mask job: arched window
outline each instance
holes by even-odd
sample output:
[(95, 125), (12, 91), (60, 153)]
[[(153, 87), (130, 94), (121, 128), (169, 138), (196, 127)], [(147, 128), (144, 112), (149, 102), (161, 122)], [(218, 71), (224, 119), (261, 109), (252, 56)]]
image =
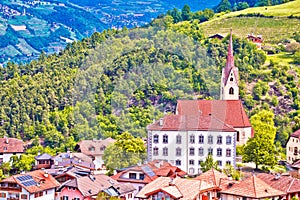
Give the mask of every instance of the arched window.
[(231, 87), (229, 90), (229, 94), (233, 95), (234, 93), (234, 89)]
[(230, 81), (233, 81), (233, 77), (232, 78), (231, 76)]

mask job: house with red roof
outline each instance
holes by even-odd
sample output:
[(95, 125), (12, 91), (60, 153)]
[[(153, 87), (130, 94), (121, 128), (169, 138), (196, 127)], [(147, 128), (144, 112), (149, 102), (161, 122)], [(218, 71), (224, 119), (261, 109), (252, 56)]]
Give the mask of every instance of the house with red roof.
[(111, 138), (107, 138), (103, 140), (102, 139), (98, 140), (95, 139), (91, 140), (83, 140), (79, 142), (78, 143), (75, 147), (75, 151), (80, 152), (92, 158), (96, 170), (106, 170), (102, 157), (107, 146), (115, 142), (115, 140)]
[(124, 200), (133, 200), (134, 196), (133, 192), (134, 192), (135, 188), (129, 183), (121, 183), (103, 174), (99, 174), (97, 175), (92, 175), (80, 177), (70, 180), (69, 180), (62, 184), (58, 190), (60, 199), (65, 200), (70, 199), (70, 200), (74, 199), (79, 200), (96, 200), (98, 194), (103, 193), (108, 196), (114, 196)]
[(156, 199), (191, 200), (213, 200), (213, 193), (220, 188), (214, 186), (214, 185), (205, 181), (198, 180), (186, 179), (178, 177), (174, 178), (166, 177), (159, 177), (154, 181), (145, 186), (136, 196), (137, 199)]
[(290, 135), (286, 144), (286, 154), (287, 162), (292, 164), (294, 162), (300, 159), (300, 129)]
[(135, 188), (135, 194), (136, 194), (146, 185), (150, 183), (159, 177), (170, 177), (174, 178), (178, 176), (183, 177), (187, 174), (179, 168), (175, 166), (173, 166), (169, 163), (164, 161), (159, 161), (155, 160), (146, 164), (134, 166), (123, 170), (116, 174), (111, 177), (121, 183), (131, 183)]
[(211, 154), (218, 164), (221, 169), (227, 164), (235, 166), (236, 158), (236, 145), (244, 145), (250, 137), (253, 137), (253, 130), (248, 117), (239, 98), (238, 69), (234, 64), (233, 47), (231, 33), (229, 43), (226, 66), (222, 69), (220, 100), (177, 100), (176, 113), (167, 115), (147, 127), (148, 135), (147, 143), (148, 161), (156, 160), (165, 160), (179, 167), (190, 175), (196, 175), (201, 173), (200, 163), (206, 160), (207, 155)]
[(213, 168), (209, 170), (204, 173), (201, 174), (195, 178), (193, 179), (198, 180), (206, 181), (213, 184), (214, 186), (219, 187), (220, 187), (221, 180), (229, 180), (229, 178), (224, 174)]
[(222, 189), (224, 190), (220, 191), (222, 200), (247, 199), (248, 200), (270, 199), (274, 199), (275, 200), (280, 199), (285, 196), (286, 193), (279, 190), (275, 189), (255, 175), (253, 175), (249, 177), (238, 183), (230, 185), (227, 189)]
[(262, 44), (263, 40), (262, 35), (258, 35), (256, 36), (253, 34), (248, 34), (247, 39), (255, 44), (256, 44), (257, 48), (260, 49), (261, 49)]
[(14, 155), (18, 155), (19, 157), (24, 151), (24, 145), (23, 141), (15, 138), (11, 138), (3, 137), (5, 138), (0, 138), (0, 163), (5, 162), (9, 162), (11, 157)]
[(300, 180), (291, 176), (287, 175), (274, 174), (260, 173), (261, 174), (257, 174), (257, 177), (264, 181), (266, 183), (273, 188), (280, 191), (284, 192), (285, 194), (282, 199), (289, 200), (294, 196), (298, 198), (299, 200), (300, 196)]
[(22, 199), (27, 200), (25, 199), (36, 200), (55, 200), (55, 191), (60, 185), (51, 175), (42, 170), (36, 170), (28, 173), (15, 175), (5, 179), (0, 182), (0, 199), (6, 199), (13, 200)]
[(34, 169), (46, 169), (51, 168), (51, 165), (54, 164), (52, 157), (52, 156), (46, 153), (42, 153), (44, 154), (39, 154), (36, 156), (35, 157), (35, 164)]

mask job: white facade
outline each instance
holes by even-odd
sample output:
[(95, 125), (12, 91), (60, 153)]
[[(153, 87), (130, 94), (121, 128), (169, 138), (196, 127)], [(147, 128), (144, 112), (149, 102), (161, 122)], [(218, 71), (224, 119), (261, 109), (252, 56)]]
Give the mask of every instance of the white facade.
[(244, 127), (242, 128), (234, 128), (237, 132), (236, 141), (236, 145), (242, 145), (246, 144), (249, 138), (251, 138), (252, 134), (252, 127)]
[(17, 155), (19, 158), (22, 153), (0, 153), (0, 161), (5, 162), (10, 162), (10, 158), (14, 155)]
[[(228, 80), (225, 80), (225, 69), (224, 67), (222, 71), (221, 86), (221, 100), (238, 100), (239, 98), (239, 92), (238, 79), (237, 81), (233, 71), (235, 69), (233, 68), (231, 69), (228, 78)], [(235, 70), (238, 70), (236, 67)]]
[[(133, 170), (129, 171), (125, 173), (120, 176), (121, 179), (128, 179), (128, 183), (132, 184), (132, 185), (135, 189), (135, 191), (133, 191), (133, 196), (134, 196), (145, 186), (145, 183), (137, 182), (139, 181), (133, 181), (135, 180), (143, 180), (146, 175), (141, 171), (136, 171)], [(135, 178), (130, 176), (135, 175)], [(132, 181), (130, 181), (131, 179)], [(131, 197), (133, 198), (135, 197), (133, 197)]]
[[(221, 194), (221, 199), (224, 200), (258, 200), (258, 199), (246, 197), (243, 197), (230, 194)], [(276, 197), (264, 198), (260, 198), (263, 199), (269, 199), (276, 200), (280, 199), (280, 196), (274, 196)]]
[(206, 131), (148, 131), (148, 156), (149, 162), (156, 159), (161, 160), (165, 160), (179, 167), (190, 175), (198, 175), (201, 171), (200, 163), (204, 161), (209, 153), (212, 153), (214, 160), (218, 162), (220, 168), (223, 168), (227, 163), (235, 166), (235, 158), (236, 154), (235, 150), (236, 144), (236, 136), (237, 132), (228, 132)]
[(291, 136), (288, 141), (286, 147), (286, 156), (287, 162), (292, 164), (295, 161), (299, 159), (300, 159), (300, 139), (297, 137), (293, 137)]
[[(39, 200), (54, 200), (55, 196), (55, 189), (51, 189), (43, 191), (37, 195), (33, 194), (31, 194), (26, 190), (18, 185), (18, 186), (15, 187), (16, 189), (15, 192), (11, 192), (11, 190), (7, 191), (5, 190), (1, 190), (0, 193), (0, 200), (15, 199), (22, 199)], [(16, 190), (18, 190), (17, 188), (19, 188), (19, 191)], [(35, 196), (39, 196), (38, 198)], [(43, 195), (41, 196), (40, 197), (39, 195)]]
[(31, 194), (30, 196), (30, 200), (54, 200), (55, 198), (55, 189), (51, 189), (43, 191), (42, 190), (43, 196), (35, 197), (35, 194)]
[(95, 166), (95, 169), (103, 169), (104, 167), (104, 162), (102, 158), (102, 155), (97, 155), (96, 154), (95, 159), (93, 162)]

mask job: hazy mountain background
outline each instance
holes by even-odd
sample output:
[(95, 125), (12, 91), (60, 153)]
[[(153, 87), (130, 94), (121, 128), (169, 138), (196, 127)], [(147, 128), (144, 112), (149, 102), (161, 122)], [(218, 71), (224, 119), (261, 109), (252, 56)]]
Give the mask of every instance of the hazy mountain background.
[(25, 62), (37, 58), (42, 50), (48, 53), (52, 53), (60, 51), (70, 42), (90, 36), (95, 31), (102, 31), (108, 28), (121, 28), (125, 26), (129, 28), (143, 25), (148, 23), (154, 18), (170, 9), (177, 8), (181, 9), (186, 4), (191, 5), (192, 11), (215, 7), (221, 0), (199, 1), (201, 0), (187, 0), (183, 1), (177, 0), (166, 0), (162, 1), (156, 0), (146, 0), (142, 1), (130, 0), (92, 0), (43, 0), (39, 1), (27, 0), (0, 0), (0, 65), (8, 61)]

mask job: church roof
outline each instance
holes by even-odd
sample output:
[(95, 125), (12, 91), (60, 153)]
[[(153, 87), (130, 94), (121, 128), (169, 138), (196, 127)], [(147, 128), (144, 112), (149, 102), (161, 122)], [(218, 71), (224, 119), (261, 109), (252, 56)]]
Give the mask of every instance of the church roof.
[(232, 37), (232, 30), (230, 33), (230, 37), (228, 49), (226, 65), (224, 69), (224, 79), (223, 81), (225, 84), (226, 85), (231, 72), (232, 70), (235, 77), (236, 82), (238, 82), (238, 68), (235, 67), (234, 62), (233, 50)]
[(249, 119), (240, 100), (178, 100), (177, 105), (177, 114), (180, 115), (196, 116), (198, 115), (207, 116), (211, 115), (228, 125), (229, 125), (235, 128), (251, 127)]
[(236, 130), (231, 127), (213, 116), (191, 115), (176, 115), (172, 114), (165, 116), (162, 120), (162, 125), (160, 121), (161, 120), (156, 121), (155, 123), (148, 126), (149, 131), (150, 130), (170, 130), (168, 131), (177, 130), (200, 130), (209, 131), (207, 130), (213, 131), (232, 132), (236, 132)]

